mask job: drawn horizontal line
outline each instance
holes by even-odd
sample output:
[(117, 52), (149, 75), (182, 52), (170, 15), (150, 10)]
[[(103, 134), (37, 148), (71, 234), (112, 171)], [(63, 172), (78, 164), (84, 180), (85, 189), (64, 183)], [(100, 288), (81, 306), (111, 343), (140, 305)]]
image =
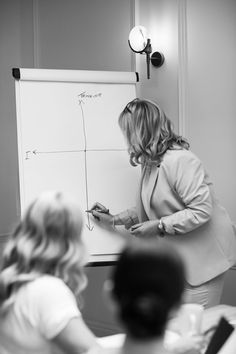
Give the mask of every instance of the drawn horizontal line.
[(47, 151), (38, 151), (36, 150), (32, 151), (35, 155), (39, 154), (58, 153), (73, 153), (80, 152), (84, 152), (84, 150), (82, 149), (80, 150), (63, 150)]
[[(109, 151), (107, 152), (116, 151), (128, 151), (125, 149), (112, 149), (106, 148), (108, 149), (87, 149), (69, 150), (59, 150), (45, 151), (41, 151), (33, 150), (32, 153), (36, 155), (39, 154), (48, 154), (65, 153), (70, 153), (87, 152), (94, 152)], [(27, 151), (28, 154), (31, 151)]]
[(86, 151), (91, 151), (93, 152), (96, 151), (94, 152), (99, 151), (127, 151), (127, 149), (120, 149), (116, 148), (118, 149), (86, 149)]

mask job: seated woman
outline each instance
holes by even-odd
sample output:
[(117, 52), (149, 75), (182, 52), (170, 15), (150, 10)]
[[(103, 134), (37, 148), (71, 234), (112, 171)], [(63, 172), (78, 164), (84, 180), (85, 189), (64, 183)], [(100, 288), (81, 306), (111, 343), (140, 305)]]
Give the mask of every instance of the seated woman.
[[(181, 303), (184, 287), (185, 272), (182, 260), (178, 254), (171, 248), (159, 244), (157, 240), (147, 240), (137, 239), (131, 244), (125, 247), (120, 256), (111, 276), (111, 280), (108, 284), (115, 307), (116, 316), (120, 321), (125, 333), (125, 339), (123, 345), (120, 349), (106, 349), (105, 351), (111, 353), (123, 353), (136, 354), (140, 353), (151, 354), (165, 354), (169, 352), (164, 343), (164, 336), (168, 320), (175, 315)], [(199, 335), (195, 335), (188, 339), (182, 340), (178, 343), (176, 341), (176, 352), (181, 353), (199, 353), (201, 349), (205, 344), (203, 338)]]
[(0, 354), (15, 354), (84, 353), (97, 346), (96, 339), (84, 322), (77, 304), (78, 298), (81, 292), (85, 288), (87, 280), (83, 269), (86, 262), (86, 254), (81, 237), (83, 223), (81, 213), (78, 205), (59, 192), (45, 192), (31, 203), (27, 209), (21, 221), (11, 236), (3, 255), (0, 277)]

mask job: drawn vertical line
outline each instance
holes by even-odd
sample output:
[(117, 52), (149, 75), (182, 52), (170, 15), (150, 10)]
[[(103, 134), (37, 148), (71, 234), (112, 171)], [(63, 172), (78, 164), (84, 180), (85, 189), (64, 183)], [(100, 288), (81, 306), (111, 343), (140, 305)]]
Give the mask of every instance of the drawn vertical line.
[[(82, 106), (82, 102), (84, 102), (80, 100), (79, 103), (81, 109), (83, 126), (84, 144), (84, 154), (85, 160), (84, 158), (85, 174), (85, 184), (86, 202), (86, 208), (88, 211), (89, 207), (88, 202), (89, 198), (88, 191), (88, 176), (87, 159), (87, 140), (85, 124), (84, 113)], [(90, 230), (90, 218), (88, 212), (87, 214), (88, 226)]]

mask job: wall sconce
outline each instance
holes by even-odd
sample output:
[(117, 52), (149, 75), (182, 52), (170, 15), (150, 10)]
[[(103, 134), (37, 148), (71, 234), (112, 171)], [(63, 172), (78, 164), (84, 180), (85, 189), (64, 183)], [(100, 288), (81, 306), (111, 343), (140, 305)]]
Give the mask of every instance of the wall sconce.
[(148, 37), (146, 28), (142, 26), (135, 26), (130, 32), (128, 42), (130, 47), (133, 52), (142, 54), (146, 53), (147, 73), (147, 78), (150, 79), (150, 60), (152, 64), (152, 65), (156, 67), (161, 67), (164, 62), (164, 56), (163, 54), (159, 52), (155, 52), (151, 55), (152, 52), (151, 41)]

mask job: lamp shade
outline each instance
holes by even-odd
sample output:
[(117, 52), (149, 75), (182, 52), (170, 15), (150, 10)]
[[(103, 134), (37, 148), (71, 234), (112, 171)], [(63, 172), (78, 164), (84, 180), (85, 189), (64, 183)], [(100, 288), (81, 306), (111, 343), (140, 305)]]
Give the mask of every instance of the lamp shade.
[(143, 26), (136, 26), (130, 31), (129, 36), (129, 44), (132, 50), (139, 53), (143, 52), (146, 47), (148, 43), (147, 33), (147, 29)]

